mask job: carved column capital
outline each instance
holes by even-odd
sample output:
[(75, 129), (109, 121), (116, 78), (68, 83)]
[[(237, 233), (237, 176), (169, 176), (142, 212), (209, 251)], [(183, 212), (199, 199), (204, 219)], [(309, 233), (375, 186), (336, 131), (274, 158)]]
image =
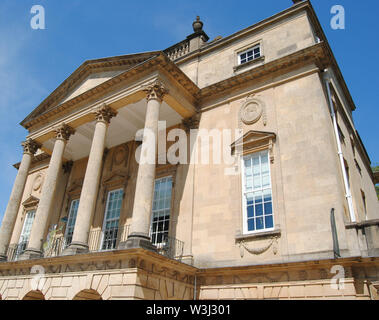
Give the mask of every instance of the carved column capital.
[(71, 127), (64, 123), (54, 129), (55, 134), (55, 138), (58, 140), (61, 140), (68, 141), (71, 135), (75, 134), (75, 130)]
[(34, 155), (41, 146), (40, 144), (35, 141), (31, 139), (27, 139), (26, 141), (21, 143), (22, 146), (24, 151), (24, 154), (27, 154)]
[(154, 99), (159, 101), (162, 102), (164, 95), (168, 93), (168, 90), (160, 80), (156, 80), (151, 84), (146, 86), (143, 90), (147, 95), (147, 101), (152, 100)]
[(108, 124), (110, 123), (110, 120), (118, 114), (115, 110), (104, 103), (94, 112), (95, 116), (97, 122), (104, 122)]
[(199, 126), (200, 121), (199, 116), (198, 114), (197, 114), (189, 118), (187, 118), (182, 120), (182, 124), (184, 127), (187, 133), (192, 129), (197, 129)]

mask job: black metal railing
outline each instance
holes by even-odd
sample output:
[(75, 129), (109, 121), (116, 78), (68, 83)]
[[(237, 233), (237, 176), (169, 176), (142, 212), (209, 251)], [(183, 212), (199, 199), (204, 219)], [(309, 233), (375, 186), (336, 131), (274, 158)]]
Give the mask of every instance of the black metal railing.
[(184, 248), (184, 242), (177, 239), (173, 237), (166, 235), (164, 235), (161, 243), (156, 244), (158, 251), (158, 253), (167, 257), (171, 259), (180, 260), (182, 259)]
[(20, 243), (12, 245), (9, 245), (7, 251), (7, 257), (8, 261), (17, 261), (22, 254), (23, 254), (26, 249), (28, 244), (28, 240), (24, 240), (20, 242)]
[[(126, 241), (130, 232), (130, 226), (128, 225), (102, 230), (94, 230), (89, 233), (88, 243), (90, 252), (108, 251), (117, 250), (119, 243)], [(158, 253), (171, 259), (180, 260), (182, 259), (184, 248), (184, 242), (165, 234), (159, 243), (155, 243)], [(64, 251), (72, 241), (72, 235), (62, 236), (64, 235), (57, 235), (47, 242), (43, 249), (45, 258), (61, 256)], [(12, 245), (9, 246), (7, 252), (8, 261), (17, 261), (21, 255), (27, 248), (28, 241), (23, 241), (18, 244)]]
[(95, 230), (90, 232), (88, 242), (90, 252), (107, 251), (116, 250), (120, 242), (126, 241), (130, 231), (130, 226), (128, 225), (121, 226), (112, 228), (108, 228), (104, 230)]

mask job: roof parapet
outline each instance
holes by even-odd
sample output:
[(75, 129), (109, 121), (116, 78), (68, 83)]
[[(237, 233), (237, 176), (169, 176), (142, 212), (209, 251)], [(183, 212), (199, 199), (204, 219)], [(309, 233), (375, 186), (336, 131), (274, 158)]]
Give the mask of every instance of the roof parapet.
[(198, 15), (196, 19), (192, 24), (194, 32), (190, 35), (184, 40), (164, 50), (164, 51), (171, 60), (175, 60), (191, 52), (195, 51), (199, 49), (206, 44), (210, 37), (203, 31), (203, 27), (204, 23), (201, 21)]

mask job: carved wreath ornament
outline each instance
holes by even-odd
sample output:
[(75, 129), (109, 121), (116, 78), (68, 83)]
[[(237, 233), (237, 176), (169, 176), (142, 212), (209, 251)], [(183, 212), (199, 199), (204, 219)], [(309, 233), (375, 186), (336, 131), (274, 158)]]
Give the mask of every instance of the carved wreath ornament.
[(272, 246), (274, 255), (276, 255), (278, 252), (278, 239), (279, 238), (275, 237), (270, 240), (270, 242), (266, 246), (259, 248), (250, 248), (246, 245), (245, 241), (241, 241), (240, 244), (240, 251), (241, 259), (244, 255), (244, 250), (245, 250), (251, 254), (256, 255), (260, 255), (266, 252), (267, 252)]

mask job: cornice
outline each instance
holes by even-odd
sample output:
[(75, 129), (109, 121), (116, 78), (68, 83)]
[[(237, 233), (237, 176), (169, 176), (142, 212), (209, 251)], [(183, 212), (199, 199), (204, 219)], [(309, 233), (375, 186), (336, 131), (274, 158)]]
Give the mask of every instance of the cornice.
[(219, 94), (234, 90), (236, 86), (247, 85), (248, 83), (260, 81), (264, 76), (271, 75), (278, 71), (283, 72), (284, 69), (303, 63), (315, 63), (321, 70), (328, 64), (329, 60), (325, 52), (325, 43), (320, 43), (315, 45), (314, 45), (298, 51), (294, 53), (267, 63), (222, 81), (201, 89), (196, 97), (201, 101), (210, 97), (214, 97)]
[[(28, 118), (21, 123), (27, 130), (36, 124), (57, 114), (63, 111), (67, 111), (76, 107), (80, 103), (93, 99), (106, 92), (114, 86), (119, 84), (133, 77), (146, 71), (153, 71), (158, 69), (159, 67), (169, 73), (178, 84), (193, 97), (198, 93), (199, 89), (164, 53), (160, 51), (155, 53), (155, 55), (148, 59), (136, 65), (120, 74), (81, 94), (61, 104), (49, 108), (37, 116), (32, 117), (33, 113), (42, 110), (41, 107), (37, 107)], [(52, 93), (50, 96), (60, 95)], [(71, 85), (76, 84), (75, 80)]]
[(201, 268), (196, 275), (201, 276), (214, 276), (226, 274), (235, 274), (239, 273), (244, 274), (255, 272), (267, 272), (267, 270), (273, 272), (282, 270), (289, 271), (298, 269), (315, 268), (327, 268), (334, 265), (341, 265), (346, 267), (351, 266), (360, 266), (379, 265), (379, 257), (372, 257), (366, 258), (359, 256), (355, 257), (350, 257), (335, 259), (313, 260), (294, 262), (273, 263), (252, 265), (242, 266), (237, 266), (213, 268)]
[(356, 106), (345, 81), (336, 59), (321, 25), (318, 18), (316, 13), (310, 1), (302, 1), (306, 4), (306, 8), (308, 12), (310, 20), (312, 24), (315, 29), (315, 32), (320, 39), (325, 43), (325, 49), (330, 60), (330, 63), (335, 71), (336, 77), (340, 84), (347, 100), (352, 111), (356, 110)]
[(113, 57), (91, 60), (86, 61), (79, 67), (56, 89), (36, 108), (20, 123), (23, 127), (40, 112), (42, 114), (57, 103), (66, 95), (70, 93), (74, 86), (84, 80), (93, 72), (97, 72), (117, 70), (121, 67), (134, 66), (139, 64), (159, 54), (159, 52), (147, 52), (145, 53), (137, 54)]
[(289, 8), (259, 22), (237, 32), (224, 38), (213, 41), (194, 51), (192, 51), (174, 60), (179, 65), (190, 60), (209, 53), (214, 50), (226, 45), (250, 34), (255, 33), (274, 24), (298, 13), (303, 11), (308, 13), (308, 16), (314, 28), (317, 35), (325, 44), (325, 48), (330, 59), (330, 63), (336, 72), (336, 76), (349, 103), (349, 105), (352, 111), (356, 110), (356, 107), (338, 64), (317, 16), (313, 7), (309, 1), (305, 0), (293, 5)]
[[(236, 32), (224, 38), (216, 39), (212, 41), (207, 43), (203, 46), (197, 50), (192, 51), (174, 60), (177, 65), (202, 55), (207, 54), (211, 51), (219, 49), (219, 48), (237, 40), (243, 37), (250, 35), (251, 33), (258, 32), (263, 29), (275, 24), (282, 20), (292, 16), (302, 11), (309, 5), (308, 1), (303, 1), (286, 9), (276, 14), (258, 22), (250, 26)], [(168, 51), (186, 40), (183, 41), (166, 49), (165, 51)]]
[[(34, 165), (38, 163), (43, 162), (45, 160), (50, 159), (51, 156), (49, 154), (45, 153), (40, 153), (42, 154), (34, 155), (32, 161), (32, 165)], [(20, 166), (21, 163), (19, 162), (15, 164), (12, 166), (18, 170)]]

